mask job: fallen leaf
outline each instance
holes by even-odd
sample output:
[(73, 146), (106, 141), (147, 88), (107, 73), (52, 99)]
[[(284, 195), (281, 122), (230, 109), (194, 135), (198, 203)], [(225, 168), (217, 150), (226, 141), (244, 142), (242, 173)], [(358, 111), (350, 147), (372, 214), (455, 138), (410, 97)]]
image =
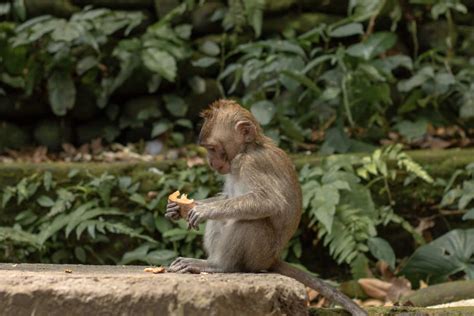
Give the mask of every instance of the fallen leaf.
[(72, 273), (73, 271), (69, 269), (65, 269), (64, 272), (67, 273)]
[(363, 300), (362, 305), (365, 307), (377, 307), (382, 306), (384, 305), (384, 301), (376, 299), (368, 299), (364, 301)]
[(357, 281), (367, 295), (370, 297), (380, 299), (384, 299), (387, 297), (387, 293), (392, 284), (378, 279), (372, 278), (362, 278)]

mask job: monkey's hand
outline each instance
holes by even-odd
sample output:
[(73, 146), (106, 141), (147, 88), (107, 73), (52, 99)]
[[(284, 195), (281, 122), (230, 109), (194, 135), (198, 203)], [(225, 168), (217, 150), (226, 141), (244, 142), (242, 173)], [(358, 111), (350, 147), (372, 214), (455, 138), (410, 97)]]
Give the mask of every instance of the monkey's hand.
[(207, 265), (207, 263), (205, 260), (190, 258), (178, 257), (177, 259), (173, 261), (167, 270), (168, 272), (181, 273), (195, 273), (200, 274), (198, 273), (204, 272)]
[(189, 211), (187, 218), (188, 224), (188, 228), (193, 228), (197, 230), (199, 230), (199, 229), (198, 225), (209, 218), (209, 215), (210, 211), (208, 207), (204, 205), (199, 205), (199, 204), (195, 206)]
[(179, 205), (176, 203), (168, 201), (167, 208), (166, 207), (165, 217), (172, 220), (178, 220), (180, 217), (179, 209), (180, 209)]

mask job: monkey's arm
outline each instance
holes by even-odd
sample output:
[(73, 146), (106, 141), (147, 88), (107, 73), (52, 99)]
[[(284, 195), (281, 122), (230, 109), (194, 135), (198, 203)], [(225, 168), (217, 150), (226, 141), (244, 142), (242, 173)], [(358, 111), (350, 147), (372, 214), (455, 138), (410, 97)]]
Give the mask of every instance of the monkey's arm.
[(266, 193), (260, 190), (257, 190), (235, 197), (213, 202), (207, 203), (203, 205), (196, 205), (188, 214), (189, 227), (197, 228), (198, 224), (208, 219), (217, 220), (225, 219), (254, 220), (267, 217), (275, 214), (282, 206), (283, 201), (279, 201), (277, 198), (271, 197)]
[(216, 196), (196, 201), (196, 204), (206, 204), (210, 203), (227, 199), (227, 195), (226, 194), (221, 192), (222, 193), (218, 193)]

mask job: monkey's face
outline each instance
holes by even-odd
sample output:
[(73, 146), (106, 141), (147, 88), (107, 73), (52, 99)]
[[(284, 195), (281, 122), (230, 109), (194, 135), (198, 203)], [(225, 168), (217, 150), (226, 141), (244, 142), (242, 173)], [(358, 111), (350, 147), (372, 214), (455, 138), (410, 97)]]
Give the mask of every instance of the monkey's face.
[(209, 143), (203, 146), (207, 149), (209, 166), (221, 174), (229, 174), (231, 167), (231, 161), (223, 145), (219, 143)]

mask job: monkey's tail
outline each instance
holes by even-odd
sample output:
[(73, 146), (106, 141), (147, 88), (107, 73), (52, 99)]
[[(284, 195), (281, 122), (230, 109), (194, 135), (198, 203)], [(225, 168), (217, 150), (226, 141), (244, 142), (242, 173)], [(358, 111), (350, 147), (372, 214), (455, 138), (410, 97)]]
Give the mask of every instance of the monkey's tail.
[(369, 314), (360, 307), (344, 294), (331, 286), (320, 279), (310, 275), (307, 273), (294, 267), (287, 263), (282, 261), (280, 261), (272, 267), (271, 271), (293, 278), (302, 283), (306, 286), (311, 288), (315, 290), (328, 299), (332, 300), (339, 304), (345, 309), (355, 316), (366, 316)]

